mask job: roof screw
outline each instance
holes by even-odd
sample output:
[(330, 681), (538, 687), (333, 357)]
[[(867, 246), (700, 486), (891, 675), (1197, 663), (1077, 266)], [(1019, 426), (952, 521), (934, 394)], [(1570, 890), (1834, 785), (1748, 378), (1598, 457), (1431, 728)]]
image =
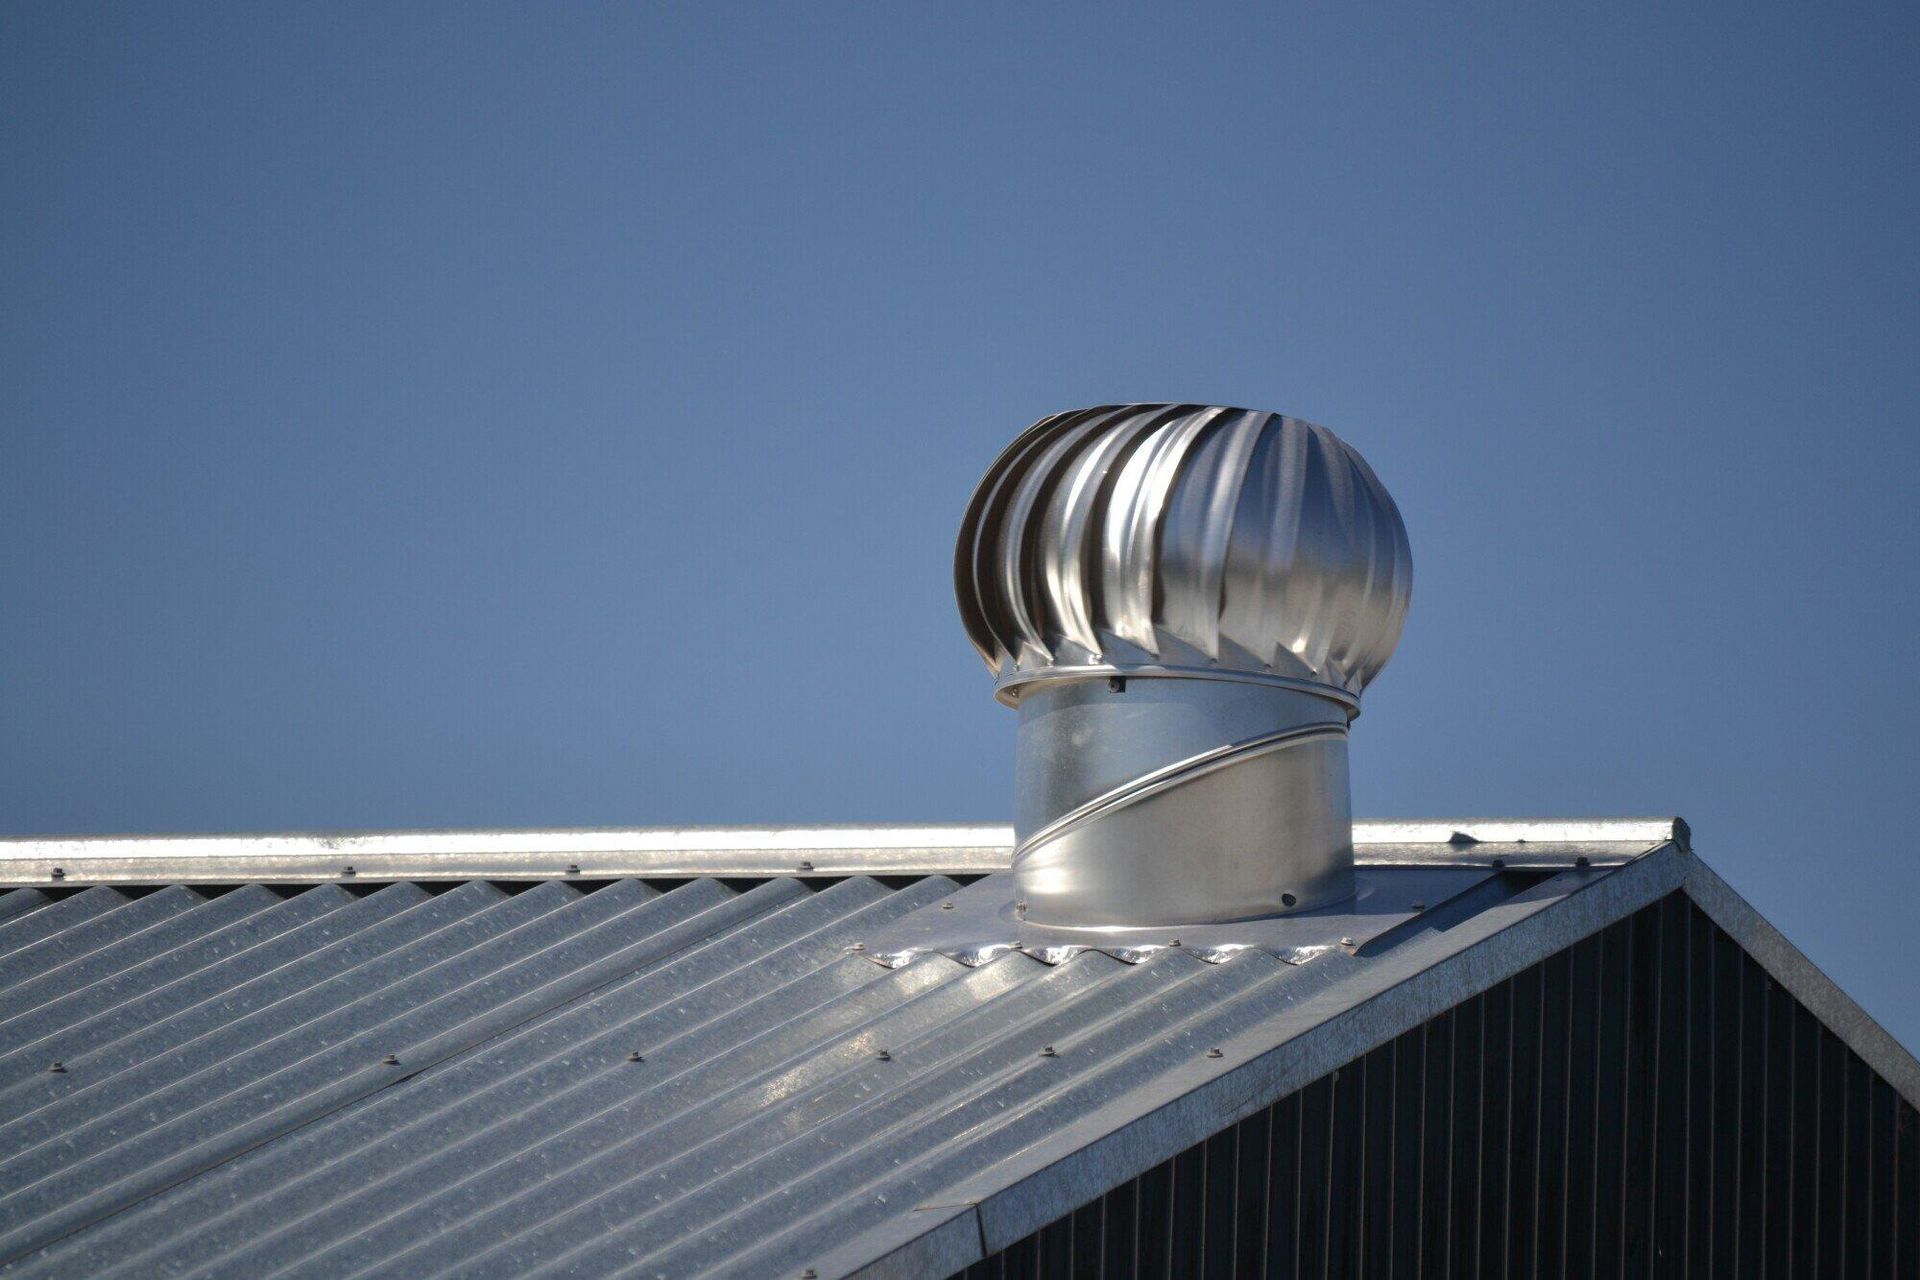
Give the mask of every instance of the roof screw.
[(867, 949), (863, 942), (855, 942), (848, 945), (846, 949), (850, 952), (863, 952)]
[(62, 1074), (67, 1073), (67, 1069), (62, 1061), (55, 1061), (51, 1063), (47, 1069), (49, 1073)]
[(1356, 945), (1354, 939), (1350, 936), (1344, 936), (1339, 939), (1339, 944), (1344, 947), (1352, 948)]
[(54, 880), (63, 880), (66, 875), (64, 868), (56, 866), (51, 869), (51, 878)]
[(1209, 1048), (1206, 1056), (1211, 1059), (1219, 1059), (1224, 1057), (1223, 1051), (1219, 1047)]
[(351, 864), (343, 866), (340, 873), (343, 878), (350, 878), (356, 875), (355, 869)]
[(1578, 855), (1575, 860), (1575, 867), (1586, 867), (1590, 866), (1590, 860), (1588, 856), (1584, 855)]
[(883, 1062), (891, 1062), (893, 1059), (889, 1050), (885, 1049), (881, 1049), (876, 1054), (877, 1060)]
[(954, 904), (950, 901), (946, 901), (941, 904), (941, 909), (943, 910), (950, 911), (954, 909)]
[(581, 874), (581, 867), (576, 863), (572, 863), (567, 865), (565, 874), (572, 876), (577, 876)]
[(381, 1061), (383, 1065), (394, 1066), (400, 1065), (400, 1060), (395, 1054), (389, 1053), (384, 1056)]
[(813, 863), (808, 860), (802, 860), (798, 865), (798, 870), (802, 872), (811, 872), (815, 869)]
[(1046, 1045), (1041, 1051), (1039, 1056), (1043, 1058), (1054, 1058), (1058, 1056), (1054, 1047), (1050, 1045)]
[(644, 1061), (643, 1056), (637, 1051), (630, 1051), (626, 1058), (627, 1063), (640, 1063)]

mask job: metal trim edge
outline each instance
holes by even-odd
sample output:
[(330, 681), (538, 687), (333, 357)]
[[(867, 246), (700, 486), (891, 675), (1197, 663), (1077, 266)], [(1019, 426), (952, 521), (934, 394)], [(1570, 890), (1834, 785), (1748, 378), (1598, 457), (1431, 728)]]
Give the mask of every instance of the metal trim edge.
[[(1675, 840), (1620, 868), (1571, 869), (1445, 932), (1369, 961), (1345, 956), (1325, 957), (1328, 995), (1308, 998), (1220, 1047), (1243, 1064), (1219, 1074), (1203, 1061), (1160, 1082), (1148, 1095), (1119, 1099), (1058, 1132), (1022, 1157), (1024, 1165), (957, 1186), (955, 1200), (976, 1205), (981, 1225), (981, 1259), (1424, 1021), (1674, 891), (1685, 883), (1687, 858)], [(864, 1264), (879, 1275), (884, 1258)]]
[(1770, 975), (1913, 1106), (1920, 1109), (1920, 1061), (1708, 865), (1693, 858), (1683, 887), (1688, 897)]
[[(1013, 835), (1010, 825), (953, 823), (905, 825), (499, 829), (182, 835), (0, 836), (0, 887), (112, 884), (437, 880), (809, 875), (987, 874), (1010, 869)], [(1685, 825), (1674, 819), (1544, 821), (1461, 819), (1416, 821), (1361, 821), (1354, 824), (1356, 859), (1360, 864), (1568, 867), (1584, 856), (1594, 865), (1616, 865), (1681, 837)]]

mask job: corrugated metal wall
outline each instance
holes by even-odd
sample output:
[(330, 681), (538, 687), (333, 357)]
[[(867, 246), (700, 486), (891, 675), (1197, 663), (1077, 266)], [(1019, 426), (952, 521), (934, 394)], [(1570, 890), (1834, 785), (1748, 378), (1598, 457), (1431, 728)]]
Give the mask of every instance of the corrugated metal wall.
[(1681, 894), (1673, 895), (1413, 1030), (967, 1270), (972, 1277), (1526, 1275), (1920, 1276), (1920, 1140), (1915, 1111)]

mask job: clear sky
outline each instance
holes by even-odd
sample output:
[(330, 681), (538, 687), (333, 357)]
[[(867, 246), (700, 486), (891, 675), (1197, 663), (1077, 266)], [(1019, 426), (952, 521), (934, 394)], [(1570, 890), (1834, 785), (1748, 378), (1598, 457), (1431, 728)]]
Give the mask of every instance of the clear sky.
[(1416, 559), (1415, 601), (1398, 657), (1370, 691), (1354, 738), (1355, 808), (1364, 816), (1685, 814), (1705, 858), (1909, 1045), (1920, 1045), (1913, 570), (1920, 561), (1920, 19), (1912, 5), (1475, 7), (155, 5), (8, 4), (0, 8), (0, 831), (23, 833), (483, 825), (1006, 819), (1013, 733), (952, 605), (949, 548), (971, 487), (1003, 443), (1044, 412), (1107, 400), (1180, 399), (1278, 409), (1332, 426), (1369, 458), (1404, 510)]

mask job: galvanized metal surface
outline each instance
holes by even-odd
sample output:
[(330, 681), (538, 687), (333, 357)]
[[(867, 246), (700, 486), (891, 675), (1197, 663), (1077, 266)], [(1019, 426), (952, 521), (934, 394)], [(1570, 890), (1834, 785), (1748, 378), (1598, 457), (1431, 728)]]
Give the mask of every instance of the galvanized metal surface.
[(995, 675), (997, 696), (1019, 709), (1014, 866), (1024, 919), (1055, 931), (1207, 925), (1323, 907), (1352, 895), (1354, 866), (1346, 728), (1364, 688), (1393, 654), (1411, 596), (1411, 556), (1401, 515), (1365, 461), (1327, 429), (1270, 413), (1214, 406), (1141, 404), (1068, 412), (1037, 422), (1002, 454), (980, 482), (962, 524), (955, 556), (958, 605), (971, 638)]
[(544, 880), (573, 876), (586, 879), (710, 876), (983, 874), (1009, 866), (1011, 829), (999, 824), (796, 826), (465, 830), (207, 835), (131, 835), (0, 838), (0, 884), (312, 882), (360, 880)]
[(1131, 674), (1252, 680), (1313, 689), (1351, 704), (1392, 655), (1410, 601), (1412, 565), (1404, 524), (1390, 496), (1360, 455), (1327, 429), (1271, 413), (1200, 405), (1138, 404), (1066, 412), (1038, 421), (1003, 452), (976, 488), (956, 547), (956, 587), (966, 628), (1010, 703), (1030, 681)]
[(848, 948), (956, 891), (940, 876), (889, 888), (872, 879), (534, 885), (518, 893), (476, 882), (433, 893), (418, 885), (128, 892), (105, 888), (0, 894), (0, 1098), (0, 1246), (13, 1274), (742, 1274), (939, 1273), (974, 1261), (1684, 883), (1690, 859), (1671, 845), (1625, 866), (1495, 874), (1479, 889), (1375, 940), (1294, 966), (1253, 951), (1211, 965), (1175, 949), (1130, 966), (1091, 952), (1051, 968), (1016, 953), (973, 968), (931, 955), (889, 971)]
[(642, 1261), (662, 1273), (781, 1270), (882, 1221), (916, 1222), (916, 1209), (1030, 1149), (1036, 1135), (1217, 1068), (1194, 1039), (1221, 1040), (1297, 1005), (1299, 968), (1253, 953), (1214, 966), (1174, 951), (1133, 966), (1090, 954), (1053, 968), (1016, 954), (973, 969), (934, 955), (888, 971), (847, 950), (879, 926), (954, 891), (954, 881), (932, 877), (895, 891), (859, 878), (811, 892), (796, 879), (769, 880), (742, 893), (705, 879), (659, 891), (635, 881), (585, 889), (550, 881), (513, 895), (479, 882), (434, 895), (405, 883), (360, 896), (326, 885), (284, 898), (254, 885), (210, 896), (179, 886), (136, 897), (97, 887), (34, 907), (0, 926), (0, 965), (26, 979), (0, 996), (0, 1250), (27, 1271), (345, 1274), (364, 1268), (613, 1271)]
[(1018, 918), (1015, 880), (1005, 873), (994, 874), (879, 929), (862, 951), (873, 962), (896, 968), (923, 954), (937, 953), (970, 965), (979, 965), (1014, 950), (1048, 963), (1057, 963), (1092, 949), (1133, 964), (1163, 949), (1180, 948), (1205, 961), (1217, 963), (1250, 948), (1299, 965), (1339, 949), (1356, 950), (1481, 886), (1496, 871), (1480, 867), (1365, 868), (1358, 873), (1356, 893), (1331, 907), (1273, 917), (1169, 930), (1125, 929), (1105, 930), (1049, 929)]
[(1902, 1275), (1920, 1270), (1920, 1114), (1679, 891), (1477, 994), (1157, 1165), (967, 1269), (968, 1280), (1026, 1277), (1641, 1275)]
[(1134, 679), (1125, 681), (1059, 681), (1031, 687), (1021, 701), (1016, 767), (1016, 848), (1012, 862), (1027, 922), (1056, 929), (1164, 928), (1212, 924), (1324, 907), (1352, 896), (1354, 860), (1348, 780), (1347, 717), (1342, 706), (1307, 693), (1232, 682)]
[[(190, 835), (0, 837), (0, 886), (204, 884), (467, 880), (536, 881), (573, 876), (589, 880), (621, 878), (978, 874), (1009, 870), (1014, 832), (1005, 824), (926, 824), (922, 825), (536, 829)], [(1420, 821), (1359, 821), (1354, 824), (1355, 855), (1361, 865), (1455, 865), (1570, 866), (1583, 857), (1598, 865), (1621, 862), (1671, 840), (1686, 841), (1685, 824), (1672, 818), (1536, 821), (1464, 818)]]

